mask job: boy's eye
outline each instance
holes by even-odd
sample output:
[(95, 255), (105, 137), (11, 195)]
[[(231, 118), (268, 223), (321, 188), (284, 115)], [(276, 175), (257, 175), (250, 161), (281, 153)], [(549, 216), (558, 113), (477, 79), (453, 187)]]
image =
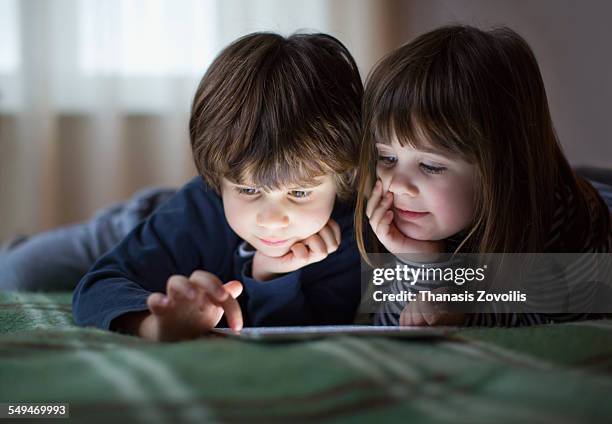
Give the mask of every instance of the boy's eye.
[(249, 196), (253, 196), (257, 194), (259, 194), (259, 190), (255, 189), (256, 188), (242, 187), (235, 187), (236, 190), (238, 194)]
[(439, 167), (428, 165), (424, 163), (420, 163), (420, 167), (426, 172), (432, 174), (439, 174), (443, 173), (446, 169), (446, 167)]
[(300, 199), (306, 198), (312, 194), (312, 191), (300, 190), (291, 190), (289, 193), (289, 195), (295, 198)]
[(387, 166), (391, 166), (393, 165), (397, 162), (397, 158), (394, 156), (385, 155), (379, 154), (378, 157), (378, 161), (382, 163), (383, 165)]

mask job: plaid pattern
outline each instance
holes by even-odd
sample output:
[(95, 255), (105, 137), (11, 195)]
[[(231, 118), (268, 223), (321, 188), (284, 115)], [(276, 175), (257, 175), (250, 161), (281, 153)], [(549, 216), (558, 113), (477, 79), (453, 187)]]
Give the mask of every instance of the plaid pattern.
[(610, 422), (612, 418), (612, 320), (591, 321), (520, 328), (467, 328), (450, 338), (436, 341), (341, 337), (294, 343), (249, 343), (217, 337), (172, 344), (159, 344), (96, 329), (76, 327), (72, 320), (69, 294), (0, 293), (0, 399), (4, 402), (69, 402), (72, 421), (88, 422), (249, 422), (302, 422), (306, 421), (363, 422), (375, 421), (442, 423), (534, 422), (539, 423)]

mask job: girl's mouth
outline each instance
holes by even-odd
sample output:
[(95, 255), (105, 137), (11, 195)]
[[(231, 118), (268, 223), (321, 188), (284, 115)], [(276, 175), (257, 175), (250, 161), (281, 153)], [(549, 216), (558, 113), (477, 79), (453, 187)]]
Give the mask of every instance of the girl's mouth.
[(420, 218), (425, 216), (429, 214), (429, 212), (419, 212), (407, 210), (400, 209), (396, 207), (392, 208), (396, 211), (398, 216), (406, 220), (411, 220)]

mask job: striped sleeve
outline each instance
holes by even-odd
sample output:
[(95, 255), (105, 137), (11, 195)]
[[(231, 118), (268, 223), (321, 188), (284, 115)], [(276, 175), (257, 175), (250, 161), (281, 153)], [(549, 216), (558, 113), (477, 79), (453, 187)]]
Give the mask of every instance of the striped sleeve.
[[(547, 305), (542, 305), (542, 310), (553, 305), (561, 311), (564, 307), (571, 312), (547, 313), (509, 313), (498, 309), (489, 314), (470, 314), (465, 325), (482, 326), (524, 326), (582, 320), (602, 317), (601, 314), (588, 313), (598, 294), (598, 288), (594, 281), (599, 281), (602, 274), (611, 276), (612, 270), (602, 270), (601, 264), (596, 263), (599, 259), (592, 253), (608, 253), (612, 251), (612, 229), (601, 216), (593, 213), (591, 217), (592, 221), (586, 238), (580, 250), (585, 255), (576, 255), (573, 261), (562, 264), (560, 273), (551, 268), (541, 269), (526, 285), (529, 289), (529, 282), (533, 285), (530, 289), (538, 294), (535, 298), (545, 299)], [(557, 192), (555, 196), (559, 206), (555, 211), (548, 241), (545, 250), (550, 251), (563, 235), (564, 227), (574, 220), (576, 215), (576, 204), (573, 193), (568, 190), (564, 196)], [(610, 210), (612, 210), (612, 187), (599, 183), (592, 183)], [(590, 211), (597, 211), (599, 204), (598, 196), (587, 196), (587, 203)], [(608, 237), (602, 242), (597, 242), (596, 237), (601, 231), (608, 232)], [(538, 310), (538, 304), (530, 304), (530, 310)], [(607, 261), (604, 266), (609, 266)]]
[[(392, 282), (386, 290), (387, 293), (399, 294), (403, 292), (418, 293), (422, 291), (449, 288), (455, 288), (453, 281), (442, 281), (419, 278), (415, 281), (402, 281), (396, 280)], [(401, 301), (385, 301), (380, 307), (374, 318), (375, 325), (392, 326), (398, 326), (401, 313), (408, 303)], [(395, 265), (407, 266), (409, 270), (425, 270), (434, 268), (453, 267), (459, 266), (461, 261), (457, 259), (436, 263), (419, 263), (404, 261), (398, 259)]]

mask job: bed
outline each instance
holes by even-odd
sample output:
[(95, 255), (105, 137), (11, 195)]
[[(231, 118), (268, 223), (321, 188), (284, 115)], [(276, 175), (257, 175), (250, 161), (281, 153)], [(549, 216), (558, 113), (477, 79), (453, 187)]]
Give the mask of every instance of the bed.
[(216, 336), (172, 344), (157, 344), (133, 337), (73, 325), (70, 293), (43, 294), (0, 292), (1, 402), (68, 403), (72, 421), (95, 422), (295, 422), (327, 420), (336, 422), (411, 421), (430, 423), (463, 422), (467, 423), (512, 422), (564, 423), (612, 422), (612, 319), (512, 329), (463, 329), (447, 337), (432, 339), (408, 340), (378, 337), (341, 336), (307, 341), (274, 343), (248, 342)]

